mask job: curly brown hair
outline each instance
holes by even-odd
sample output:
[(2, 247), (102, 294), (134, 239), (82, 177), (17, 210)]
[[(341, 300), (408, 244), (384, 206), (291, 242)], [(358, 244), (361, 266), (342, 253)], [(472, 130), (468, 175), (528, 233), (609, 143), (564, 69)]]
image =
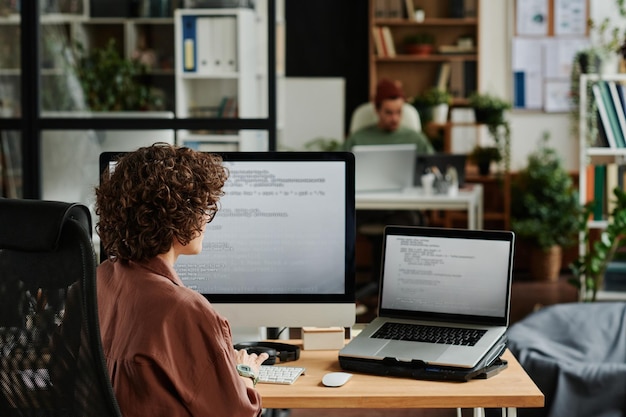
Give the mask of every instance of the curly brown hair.
[(222, 158), (218, 155), (198, 152), (184, 147), (178, 147), (163, 143), (157, 143), (124, 155), (119, 158), (112, 173), (104, 171), (100, 186), (96, 187), (96, 214), (100, 217), (95, 228), (102, 241), (104, 250), (110, 260), (146, 260), (168, 251), (176, 238), (184, 246), (200, 233), (205, 217), (205, 210), (216, 205), (223, 194), (222, 188), (228, 177), (228, 171), (222, 164)]

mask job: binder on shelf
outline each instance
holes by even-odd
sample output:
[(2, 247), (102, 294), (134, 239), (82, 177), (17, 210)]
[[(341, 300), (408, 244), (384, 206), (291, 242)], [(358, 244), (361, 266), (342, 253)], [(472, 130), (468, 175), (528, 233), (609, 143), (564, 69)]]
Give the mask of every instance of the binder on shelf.
[(526, 89), (525, 82), (525, 71), (514, 71), (514, 100), (513, 104), (515, 108), (525, 108), (525, 93)]
[(183, 72), (196, 72), (196, 16), (191, 16), (187, 15), (182, 17), (182, 40), (183, 44), (181, 50), (183, 54)]
[(615, 136), (612, 128), (607, 109), (605, 105), (605, 101), (603, 100), (600, 88), (598, 84), (594, 84), (592, 87), (592, 91), (594, 96), (600, 117), (600, 121), (602, 125), (603, 130), (606, 136), (609, 147), (615, 149), (617, 148), (617, 144)]
[(463, 63), (464, 67), (464, 80), (465, 92), (464, 96), (469, 97), (473, 92), (477, 91), (477, 65), (475, 61), (466, 61)]

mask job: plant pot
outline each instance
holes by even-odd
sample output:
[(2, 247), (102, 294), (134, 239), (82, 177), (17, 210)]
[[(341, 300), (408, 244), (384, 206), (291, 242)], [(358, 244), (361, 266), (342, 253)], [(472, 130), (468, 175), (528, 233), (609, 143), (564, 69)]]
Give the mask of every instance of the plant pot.
[(497, 125), (502, 123), (504, 119), (504, 111), (501, 109), (492, 109), (474, 108), (475, 122), (478, 124)]
[(483, 176), (487, 176), (490, 174), (491, 162), (492, 161), (482, 161), (478, 163), (477, 163), (479, 175)]
[(433, 52), (434, 48), (434, 46), (430, 44), (407, 44), (409, 45), (405, 45), (405, 50), (408, 54), (426, 56), (424, 55), (429, 55)]
[(441, 124), (445, 124), (447, 121), (448, 115), (449, 105), (445, 103), (444, 103), (437, 105), (432, 108), (432, 119), (434, 123)]
[(530, 252), (531, 257), (530, 262), (530, 274), (532, 279), (538, 281), (547, 281), (554, 282), (558, 281), (559, 277), (562, 258), (562, 250), (561, 246), (555, 245), (545, 251), (536, 246), (531, 247)]

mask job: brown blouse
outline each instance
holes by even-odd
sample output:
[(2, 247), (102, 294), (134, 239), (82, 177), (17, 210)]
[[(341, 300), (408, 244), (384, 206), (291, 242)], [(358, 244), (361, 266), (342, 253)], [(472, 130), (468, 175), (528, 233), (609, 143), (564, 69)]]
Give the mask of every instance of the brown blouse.
[(170, 417), (185, 416), (208, 417), (214, 416), (247, 417), (258, 416), (261, 412), (261, 397), (255, 389), (248, 388), (237, 372), (231, 333), (227, 320), (219, 315), (202, 295), (184, 286), (174, 270), (158, 257), (145, 263), (104, 261), (99, 267), (97, 283), (100, 325), (104, 351), (114, 390), (124, 417)]

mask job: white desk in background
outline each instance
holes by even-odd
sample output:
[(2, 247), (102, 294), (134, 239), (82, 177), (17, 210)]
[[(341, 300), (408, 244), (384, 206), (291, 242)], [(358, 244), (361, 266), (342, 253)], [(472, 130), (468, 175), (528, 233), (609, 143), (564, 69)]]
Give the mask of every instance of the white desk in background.
[(438, 194), (425, 195), (421, 188), (409, 188), (399, 191), (359, 192), (355, 194), (356, 210), (463, 210), (468, 212), (468, 229), (483, 229), (483, 189), (482, 184), (467, 184), (460, 189), (456, 195)]

